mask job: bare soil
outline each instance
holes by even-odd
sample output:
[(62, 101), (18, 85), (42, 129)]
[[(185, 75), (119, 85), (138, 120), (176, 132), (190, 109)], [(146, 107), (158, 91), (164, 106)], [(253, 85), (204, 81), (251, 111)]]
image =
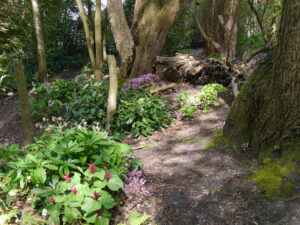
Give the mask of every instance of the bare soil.
[[(252, 169), (256, 168), (257, 164), (256, 160), (251, 158), (249, 152), (237, 153), (224, 145), (212, 146), (211, 141), (214, 137), (218, 128), (225, 120), (229, 112), (231, 99), (226, 95), (213, 108), (209, 114), (198, 113), (193, 121), (178, 121), (167, 129), (159, 132), (155, 132), (151, 137), (141, 139), (137, 143), (133, 143), (134, 153), (144, 164), (144, 171), (147, 181), (147, 187), (154, 195), (150, 197), (143, 197), (139, 196), (124, 202), (124, 205), (119, 208), (114, 225), (129, 217), (130, 212), (137, 210), (141, 215), (146, 214), (151, 215), (150, 224), (165, 225), (219, 225), (227, 224), (231, 225), (252, 224), (264, 225), (269, 224), (295, 225), (300, 224), (300, 202), (298, 198), (293, 201), (278, 200), (274, 201), (266, 200), (257, 186), (248, 179)], [(168, 99), (176, 99), (176, 95), (182, 91), (197, 92), (199, 88), (185, 85), (176, 93), (169, 95)], [(139, 149), (146, 143), (152, 143), (150, 147)], [(299, 195), (300, 189), (295, 191), (295, 196)]]

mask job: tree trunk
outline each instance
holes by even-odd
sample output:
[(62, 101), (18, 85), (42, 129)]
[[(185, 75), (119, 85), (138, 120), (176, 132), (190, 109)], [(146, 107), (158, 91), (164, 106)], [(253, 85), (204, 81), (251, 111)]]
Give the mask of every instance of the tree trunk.
[(101, 24), (101, 0), (96, 0), (96, 5), (95, 24), (95, 33), (96, 53), (95, 72), (95, 77), (97, 81), (101, 81), (103, 79), (102, 68), (102, 51)]
[(95, 58), (93, 46), (92, 41), (90, 37), (90, 31), (86, 14), (85, 13), (84, 8), (82, 4), (81, 0), (76, 0), (76, 1), (82, 20), (85, 32), (85, 35), (88, 49), (89, 55), (90, 58), (93, 71), (95, 74), (96, 69)]
[(117, 107), (117, 101), (118, 83), (118, 74), (115, 56), (111, 55), (107, 56), (110, 78), (110, 84), (108, 100), (108, 104), (106, 118), (106, 123), (107, 123), (111, 120), (113, 112), (115, 112)]
[(30, 106), (28, 94), (27, 90), (27, 86), (22, 63), (20, 60), (14, 60), (13, 65), (14, 63), (14, 69), (16, 76), (17, 86), (20, 103), (21, 118), (22, 122), (23, 130), (23, 134), (24, 140), (23, 139), (24, 146), (33, 142), (34, 132), (30, 111)]
[(107, 8), (113, 34), (119, 54), (120, 54), (122, 63), (122, 69), (121, 67), (120, 77), (126, 77), (128, 73), (130, 73), (134, 56), (134, 44), (132, 36), (129, 28), (127, 22), (123, 8), (122, 1), (123, 0), (108, 0), (107, 3)]
[(131, 78), (136, 77), (143, 74), (152, 73), (153, 71), (153, 65), (157, 56), (161, 54), (168, 33), (175, 20), (178, 13), (180, 11), (183, 0), (145, 0), (140, 9), (137, 17), (136, 24), (137, 25), (133, 24), (133, 29), (137, 28), (137, 32), (133, 32), (135, 41), (135, 58), (133, 66), (131, 73)]
[[(218, 54), (224, 58), (234, 58), (236, 55), (237, 31), (236, 11), (238, 4), (238, 0), (206, 0), (203, 9), (202, 23), (203, 31), (201, 33), (203, 37), (205, 45), (207, 55), (212, 54)], [(217, 48), (215, 44), (212, 43), (211, 39), (218, 44), (219, 48)], [(205, 35), (203, 35), (204, 31)]]
[(224, 130), (224, 135), (232, 141), (239, 144), (249, 142), (251, 147), (255, 153), (265, 155), (273, 153), (275, 151), (283, 154), (295, 150), (300, 150), (300, 78), (299, 74), (300, 70), (300, 22), (299, 18), (300, 6), (300, 0), (284, 0), (283, 6), (281, 22), (278, 39), (278, 44), (264, 65), (259, 70), (254, 73), (243, 87), (240, 93), (232, 105)]
[(44, 40), (42, 31), (40, 14), (39, 9), (38, 0), (31, 0), (33, 12), (33, 16), (35, 29), (37, 42), (38, 60), (38, 65), (39, 67), (38, 72), (37, 81), (43, 83), (47, 81), (47, 77), (46, 60), (45, 48), (44, 44)]

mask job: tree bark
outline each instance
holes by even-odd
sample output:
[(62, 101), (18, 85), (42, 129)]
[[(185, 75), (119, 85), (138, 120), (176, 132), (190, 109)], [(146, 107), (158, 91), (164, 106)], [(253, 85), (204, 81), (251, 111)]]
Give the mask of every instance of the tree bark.
[(117, 107), (117, 101), (118, 83), (118, 74), (115, 56), (111, 55), (108, 55), (107, 57), (109, 69), (110, 77), (110, 84), (108, 100), (108, 104), (106, 118), (106, 123), (107, 123), (111, 120), (113, 112), (115, 112)]
[(136, 24), (132, 27), (136, 26), (137, 32), (133, 32), (135, 41), (135, 58), (133, 66), (131, 73), (131, 78), (136, 77), (143, 74), (152, 73), (153, 71), (153, 65), (155, 61), (157, 55), (160, 55), (163, 49), (166, 39), (168, 33), (171, 27), (174, 22), (184, 0), (145, 0), (140, 9), (137, 17)]
[(264, 65), (257, 71), (253, 74), (242, 88), (240, 93), (234, 102), (232, 106), (224, 128), (224, 136), (228, 138), (234, 143), (242, 144), (249, 141), (251, 148), (257, 154), (268, 155), (275, 151), (284, 154), (290, 151), (300, 150), (300, 78), (299, 74), (300, 70), (300, 22), (299, 18), (300, 6), (300, 1), (296, 0), (284, 0), (283, 5), (282, 16), (278, 39), (278, 44)]
[(27, 90), (27, 86), (22, 63), (20, 60), (14, 60), (13, 65), (14, 63), (14, 69), (16, 76), (17, 86), (20, 103), (22, 125), (23, 127), (23, 134), (24, 140), (23, 139), (24, 146), (28, 144), (33, 143), (34, 131), (30, 111), (30, 106), (28, 94)]
[(125, 14), (123, 9), (122, 0), (108, 0), (107, 3), (107, 8), (113, 34), (119, 54), (120, 54), (122, 63), (122, 69), (121, 67), (120, 77), (126, 77), (128, 73), (130, 73), (134, 56), (134, 44), (132, 36), (126, 19)]
[(103, 79), (102, 68), (102, 49), (101, 24), (101, 0), (96, 0), (96, 5), (95, 24), (95, 36), (96, 50), (95, 48), (96, 53), (95, 70), (95, 77), (97, 81), (101, 81)]
[(76, 0), (76, 1), (80, 14), (83, 24), (84, 27), (86, 40), (88, 49), (89, 55), (91, 62), (91, 64), (94, 74), (96, 70), (95, 58), (94, 51), (92, 43), (90, 36), (90, 31), (86, 14), (85, 13), (84, 8), (82, 4), (81, 0)]
[[(203, 8), (202, 25), (203, 30), (201, 33), (204, 39), (206, 52), (207, 55), (212, 54), (218, 54), (224, 58), (234, 58), (236, 55), (237, 31), (236, 11), (238, 4), (238, 0), (206, 0)], [(217, 43), (218, 45), (214, 44)]]
[(46, 57), (45, 50), (44, 41), (41, 24), (41, 19), (39, 9), (38, 0), (31, 0), (32, 6), (34, 23), (36, 35), (37, 42), (38, 60), (38, 67), (39, 65), (38, 72), (37, 81), (43, 83), (47, 81), (47, 74), (46, 61)]

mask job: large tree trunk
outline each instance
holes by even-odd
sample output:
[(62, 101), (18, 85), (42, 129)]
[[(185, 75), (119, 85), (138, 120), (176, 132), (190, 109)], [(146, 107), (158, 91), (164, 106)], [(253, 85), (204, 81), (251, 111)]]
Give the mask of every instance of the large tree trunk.
[(31, 0), (32, 3), (33, 15), (35, 29), (37, 42), (38, 60), (38, 66), (39, 66), (38, 70), (38, 74), (37, 78), (38, 82), (39, 82), (43, 83), (47, 81), (47, 77), (46, 60), (45, 48), (44, 44), (44, 40), (42, 31), (40, 14), (39, 9), (38, 0)]
[(251, 148), (258, 154), (271, 154), (274, 150), (283, 154), (291, 150), (300, 150), (300, 53), (300, 22), (299, 18), (300, 6), (300, 0), (284, 0), (283, 6), (282, 16), (277, 46), (264, 65), (250, 77), (248, 81), (243, 87), (239, 95), (232, 105), (231, 110), (224, 129), (224, 135), (232, 141), (241, 144), (249, 141)]
[(96, 0), (96, 4), (95, 23), (95, 39), (96, 47), (95, 52), (96, 50), (95, 73), (95, 77), (97, 81), (99, 81), (103, 79), (102, 68), (102, 49), (101, 24), (101, 0)]
[(137, 28), (137, 32), (133, 32), (135, 41), (136, 48), (135, 49), (136, 51), (134, 63), (131, 73), (131, 77), (136, 77), (140, 75), (149, 73), (153, 72), (153, 65), (155, 61), (157, 55), (160, 55), (163, 49), (166, 39), (168, 33), (175, 20), (177, 15), (181, 8), (182, 0), (145, 0), (143, 4), (139, 6), (140, 10), (139, 11), (134, 25), (133, 23), (133, 30)]
[[(202, 24), (202, 32), (200, 31), (203, 37), (205, 45), (207, 55), (212, 54), (218, 54), (224, 58), (234, 58), (236, 54), (237, 30), (236, 12), (238, 4), (238, 0), (206, 0), (203, 9)], [(215, 43), (218, 43), (218, 48), (217, 46)], [(197, 25), (198, 29), (199, 29), (199, 25)]]
[(123, 9), (122, 0), (108, 0), (107, 3), (107, 8), (112, 29), (113, 34), (119, 54), (120, 54), (122, 63), (122, 67), (120, 73), (120, 77), (126, 77), (128, 73), (130, 73), (131, 68), (134, 57), (134, 44), (132, 36), (126, 19), (125, 14)]
[(130, 74), (131, 78), (139, 76), (139, 75), (153, 72), (153, 65), (157, 55), (161, 54), (168, 32), (172, 25), (180, 9), (182, 4), (186, 0), (137, 0), (135, 6), (134, 21), (130, 32), (124, 13), (121, 0), (108, 0), (107, 7), (114, 37), (118, 51), (121, 56), (122, 64), (120, 75), (121, 77), (125, 77)]

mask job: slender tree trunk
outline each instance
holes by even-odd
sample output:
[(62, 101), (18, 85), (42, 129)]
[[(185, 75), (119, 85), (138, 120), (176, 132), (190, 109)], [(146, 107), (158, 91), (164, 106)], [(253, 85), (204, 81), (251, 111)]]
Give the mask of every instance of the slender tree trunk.
[(90, 31), (86, 14), (85, 13), (84, 8), (82, 4), (81, 0), (76, 0), (76, 1), (80, 14), (83, 24), (85, 32), (85, 34), (88, 50), (89, 56), (90, 58), (93, 71), (95, 74), (96, 69), (95, 58), (93, 46), (92, 41), (90, 35)]
[(35, 29), (37, 42), (38, 60), (38, 66), (39, 66), (37, 79), (39, 83), (40, 82), (43, 83), (47, 81), (47, 76), (46, 61), (46, 57), (45, 50), (44, 41), (41, 24), (41, 19), (39, 9), (38, 0), (31, 0), (33, 12), (33, 16)]
[(110, 79), (110, 86), (109, 90), (108, 103), (106, 119), (106, 123), (107, 123), (111, 120), (113, 112), (115, 112), (117, 107), (117, 101), (118, 83), (118, 74), (115, 56), (111, 55), (108, 55), (107, 57), (109, 69)]
[(101, 0), (96, 0), (96, 5), (95, 24), (95, 34), (96, 52), (96, 56), (95, 69), (96, 67), (95, 74), (96, 80), (99, 81), (103, 79), (102, 68), (102, 49), (101, 24)]
[(300, 150), (300, 53), (300, 22), (299, 18), (300, 6), (300, 0), (284, 0), (281, 22), (278, 39), (278, 44), (264, 65), (254, 73), (242, 88), (240, 93), (232, 105), (224, 130), (224, 135), (232, 141), (239, 144), (249, 142), (252, 149), (258, 154), (270, 154), (275, 151), (280, 152), (283, 154), (290, 151)]
[(121, 58), (122, 64), (121, 72), (120, 73), (120, 77), (126, 77), (130, 70), (132, 66), (131, 66), (133, 61), (134, 55), (133, 48), (134, 50), (134, 44), (132, 36), (126, 19), (125, 14), (123, 9), (122, 0), (108, 0), (107, 3), (107, 8), (112, 29), (113, 34), (116, 44), (119, 53)]
[(30, 106), (28, 94), (27, 90), (27, 86), (25, 77), (23, 67), (21, 60), (16, 60), (12, 63), (14, 64), (14, 69), (16, 76), (17, 86), (20, 103), (21, 119), (22, 120), (23, 132), (24, 142), (23, 140), (24, 146), (33, 142), (34, 132), (30, 111)]

